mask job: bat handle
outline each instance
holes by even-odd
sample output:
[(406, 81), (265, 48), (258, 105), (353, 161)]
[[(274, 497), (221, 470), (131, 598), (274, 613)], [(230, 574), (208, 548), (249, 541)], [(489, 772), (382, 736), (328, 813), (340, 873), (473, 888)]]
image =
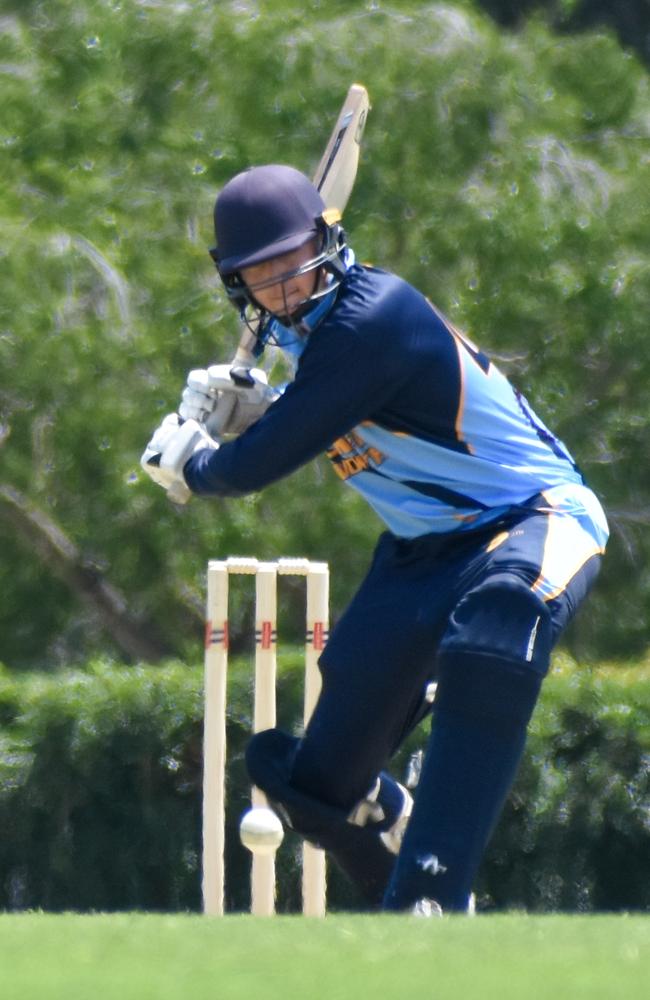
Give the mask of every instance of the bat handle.
[(245, 363), (235, 363), (234, 361), (230, 371), (230, 377), (236, 385), (245, 388), (252, 387), (256, 384), (251, 372), (252, 363), (247, 362)]
[(254, 385), (254, 381), (249, 371), (255, 366), (255, 358), (249, 346), (249, 336), (243, 336), (232, 362), (230, 373), (232, 379), (237, 385), (246, 386)]

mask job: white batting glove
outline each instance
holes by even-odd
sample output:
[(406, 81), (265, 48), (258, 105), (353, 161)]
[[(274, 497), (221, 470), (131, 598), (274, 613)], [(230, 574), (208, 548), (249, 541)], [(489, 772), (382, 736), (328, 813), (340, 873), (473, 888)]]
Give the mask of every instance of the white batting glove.
[(177, 503), (186, 503), (192, 496), (183, 476), (183, 467), (194, 452), (206, 448), (218, 449), (218, 445), (195, 420), (182, 421), (177, 414), (169, 414), (155, 431), (140, 460), (143, 470), (159, 485), (165, 489), (170, 500)]
[(219, 439), (237, 436), (258, 420), (281, 393), (268, 384), (266, 373), (260, 369), (254, 368), (248, 370), (246, 383), (234, 380), (231, 375), (232, 364), (212, 365), (207, 369), (197, 369), (190, 372), (182, 396), (179, 412), (184, 419), (191, 419), (203, 424), (211, 435)]

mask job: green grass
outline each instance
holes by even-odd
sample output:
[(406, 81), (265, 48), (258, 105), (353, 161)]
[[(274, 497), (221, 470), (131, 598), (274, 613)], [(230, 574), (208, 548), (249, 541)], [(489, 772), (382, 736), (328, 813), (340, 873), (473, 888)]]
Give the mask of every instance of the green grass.
[(403, 998), (471, 1000), (563, 1000), (638, 999), (647, 997), (650, 978), (650, 918), (643, 916), (528, 916), (516, 914), (430, 920), (396, 916), (331, 915), (323, 921), (284, 916), (270, 921), (241, 915), (210, 919), (192, 915), (68, 915), (24, 914), (0, 916), (0, 994), (4, 1000), (203, 1000), (322, 999), (333, 1000), (399, 1000)]

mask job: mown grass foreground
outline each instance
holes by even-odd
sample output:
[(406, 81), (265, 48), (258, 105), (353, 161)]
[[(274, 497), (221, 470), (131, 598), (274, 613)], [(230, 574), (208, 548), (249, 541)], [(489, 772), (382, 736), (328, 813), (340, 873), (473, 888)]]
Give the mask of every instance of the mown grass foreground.
[(517, 914), (429, 920), (398, 916), (329, 915), (323, 922), (290, 916), (267, 920), (241, 915), (222, 919), (188, 915), (71, 915), (22, 914), (0, 916), (0, 979), (2, 1000), (87, 1000), (92, 997), (101, 1000), (172, 1000), (294, 998), (339, 1000), (372, 998), (462, 998), (536, 1000), (574, 998), (635, 1000), (646, 996), (650, 979), (650, 918), (643, 916), (528, 916)]

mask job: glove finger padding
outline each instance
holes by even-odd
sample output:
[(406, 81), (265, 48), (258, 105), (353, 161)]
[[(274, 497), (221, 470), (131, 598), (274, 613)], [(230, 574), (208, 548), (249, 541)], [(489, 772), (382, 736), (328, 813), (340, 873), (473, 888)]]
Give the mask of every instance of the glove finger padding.
[(233, 419), (239, 405), (238, 396), (232, 392), (220, 393), (213, 410), (205, 420), (205, 426), (211, 436), (221, 440), (228, 436), (234, 436), (242, 431), (237, 428), (239, 422)]
[(178, 412), (183, 420), (195, 420), (200, 423), (206, 423), (208, 418), (212, 413), (218, 401), (215, 397), (206, 396), (193, 390), (186, 388), (183, 392)]
[(257, 367), (249, 370), (250, 383), (243, 384), (232, 379), (230, 365), (218, 365), (207, 368), (211, 390), (218, 389), (219, 398), (215, 412), (215, 419), (210, 421), (210, 431), (218, 436), (238, 436), (259, 419), (280, 395), (278, 390), (269, 385), (266, 373)]
[(221, 439), (237, 436), (258, 420), (280, 394), (276, 389), (268, 385), (266, 373), (255, 367), (249, 370), (250, 383), (235, 381), (231, 376), (231, 365), (214, 365), (206, 369), (195, 369), (189, 373), (186, 387), (183, 392), (179, 412), (185, 420), (194, 420), (204, 424), (211, 436)]
[(195, 420), (201, 423), (205, 423), (214, 410), (219, 398), (219, 386), (213, 386), (207, 369), (193, 369), (188, 376), (186, 386), (183, 391), (178, 413), (185, 420)]
[(218, 445), (195, 420), (182, 421), (177, 414), (169, 414), (163, 421), (152, 437), (141, 458), (141, 466), (154, 481), (166, 490), (170, 499), (183, 503), (187, 501), (191, 495), (183, 475), (183, 467), (194, 452), (206, 448), (217, 449)]
[(178, 429), (179, 425), (179, 419), (177, 414), (168, 414), (153, 434), (142, 455), (140, 461), (141, 466), (154, 482), (167, 489), (169, 477), (166, 471), (160, 469), (160, 460), (163, 452), (171, 439)]

